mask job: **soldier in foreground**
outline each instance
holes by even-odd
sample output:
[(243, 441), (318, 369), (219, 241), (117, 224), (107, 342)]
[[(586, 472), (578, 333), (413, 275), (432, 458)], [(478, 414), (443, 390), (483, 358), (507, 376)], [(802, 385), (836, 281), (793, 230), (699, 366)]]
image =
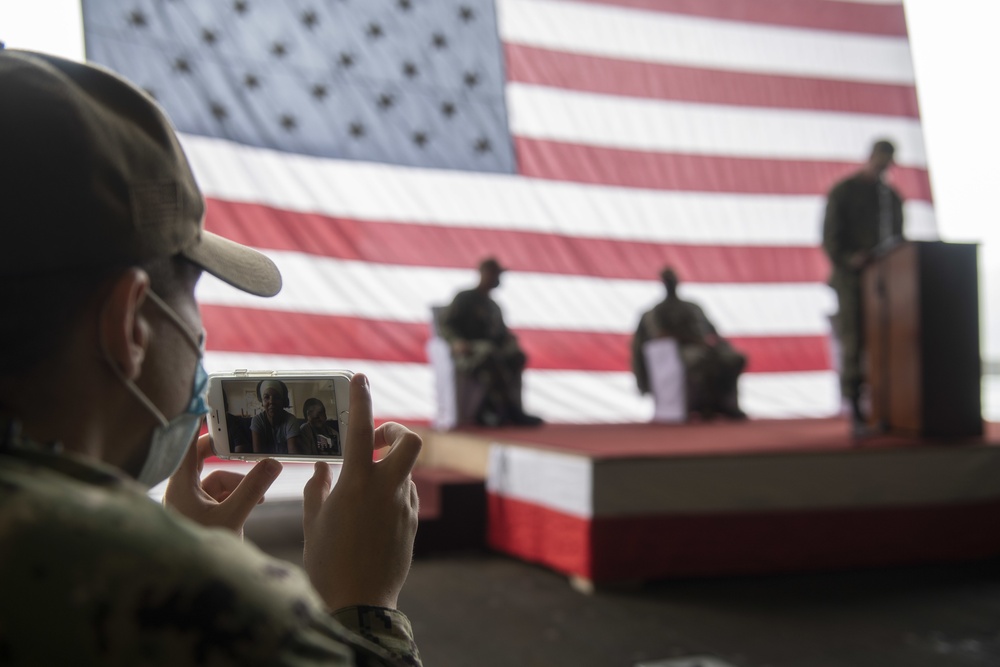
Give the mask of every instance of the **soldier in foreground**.
[[(0, 639), (0, 664), (242, 665), (257, 664), (333, 665), (420, 664), (407, 618), (394, 607), (410, 567), (418, 504), (410, 473), (421, 444), (418, 436), (396, 423), (373, 428), (369, 384), (363, 375), (353, 377), (344, 467), (335, 489), (326, 463), (318, 463), (304, 493), (305, 571), (269, 558), (241, 541), (243, 522), (281, 470), (278, 461), (262, 460), (244, 477), (227, 472), (200, 479), (201, 462), (211, 451), (207, 435), (193, 443), (205, 413), (204, 333), (194, 288), (203, 270), (253, 295), (271, 296), (281, 288), (280, 274), (267, 257), (202, 230), (204, 202), (169, 122), (147, 95), (106, 70), (37, 54), (0, 50), (0, 143), (4, 239), (0, 269), (6, 309), (0, 323)], [(163, 507), (149, 500), (147, 489), (171, 476)], [(392, 447), (385, 459), (373, 463), (373, 448)]]

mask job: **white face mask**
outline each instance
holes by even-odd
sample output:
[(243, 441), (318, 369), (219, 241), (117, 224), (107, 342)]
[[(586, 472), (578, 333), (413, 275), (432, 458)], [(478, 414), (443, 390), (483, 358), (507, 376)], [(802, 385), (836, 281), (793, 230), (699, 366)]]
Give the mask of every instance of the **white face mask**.
[(203, 364), (205, 336), (203, 332), (199, 340), (190, 332), (188, 327), (166, 303), (151, 290), (146, 293), (152, 303), (156, 304), (181, 331), (198, 354), (191, 398), (185, 411), (170, 421), (135, 384), (132, 380), (126, 377), (105, 351), (105, 355), (116, 374), (133, 394), (159, 422), (151, 436), (147, 458), (137, 477), (140, 483), (152, 487), (168, 478), (176, 470), (200, 427), (204, 416), (208, 411), (206, 402), (208, 376)]

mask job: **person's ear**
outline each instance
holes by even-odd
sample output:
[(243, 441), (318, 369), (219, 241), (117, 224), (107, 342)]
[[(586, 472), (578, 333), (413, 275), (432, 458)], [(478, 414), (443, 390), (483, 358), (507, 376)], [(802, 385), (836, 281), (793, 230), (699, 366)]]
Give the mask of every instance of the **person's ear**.
[(110, 362), (117, 365), (126, 379), (134, 380), (139, 377), (149, 344), (150, 328), (148, 320), (142, 315), (141, 308), (146, 298), (146, 293), (149, 288), (149, 275), (141, 269), (132, 267), (121, 274), (114, 281), (111, 291), (101, 313), (99, 334), (102, 347)]

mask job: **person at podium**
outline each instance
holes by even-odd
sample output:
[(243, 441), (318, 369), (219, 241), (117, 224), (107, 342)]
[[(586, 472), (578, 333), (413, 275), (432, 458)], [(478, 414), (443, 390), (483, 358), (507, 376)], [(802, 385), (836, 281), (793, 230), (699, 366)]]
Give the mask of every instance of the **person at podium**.
[(823, 249), (830, 259), (832, 270), (829, 283), (836, 293), (838, 301), (838, 313), (834, 319), (835, 329), (841, 348), (840, 382), (842, 395), (849, 402), (854, 430), (857, 435), (865, 430), (866, 416), (861, 404), (862, 387), (866, 384), (863, 358), (865, 346), (861, 302), (861, 270), (880, 250), (888, 247), (902, 238), (903, 226), (903, 201), (898, 192), (887, 182), (886, 175), (894, 160), (895, 146), (887, 140), (878, 140), (873, 146), (867, 162), (858, 171), (835, 184), (828, 195), (823, 228)]

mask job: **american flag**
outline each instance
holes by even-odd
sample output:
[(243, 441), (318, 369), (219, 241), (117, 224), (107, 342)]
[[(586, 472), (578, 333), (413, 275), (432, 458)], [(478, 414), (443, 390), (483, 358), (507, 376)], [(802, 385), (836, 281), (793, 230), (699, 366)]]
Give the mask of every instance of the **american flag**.
[(629, 341), (641, 313), (663, 297), (657, 272), (670, 263), (682, 277), (681, 295), (698, 303), (750, 361), (740, 387), (743, 409), (757, 417), (828, 416), (840, 408), (836, 378), (831, 366), (828, 317), (836, 308), (820, 243), (825, 193), (832, 183), (857, 168), (875, 139), (891, 138), (899, 148), (892, 179), (906, 199), (907, 236), (934, 239), (936, 230), (903, 6), (896, 0), (241, 0), (83, 0), (87, 58), (121, 73), (154, 95), (173, 119), (208, 201), (207, 228), (267, 252), (283, 271), (286, 286), (276, 299), (255, 299), (206, 276), (198, 289), (208, 336), (208, 370), (349, 368), (370, 374), (379, 415), (411, 422), (428, 421), (435, 412), (432, 374), (425, 355), (431, 309), (475, 282), (477, 260), (492, 254), (511, 269), (494, 295), (530, 357), (525, 379), (525, 407), (553, 422), (623, 422), (649, 419), (652, 402), (638, 395), (629, 368)]

